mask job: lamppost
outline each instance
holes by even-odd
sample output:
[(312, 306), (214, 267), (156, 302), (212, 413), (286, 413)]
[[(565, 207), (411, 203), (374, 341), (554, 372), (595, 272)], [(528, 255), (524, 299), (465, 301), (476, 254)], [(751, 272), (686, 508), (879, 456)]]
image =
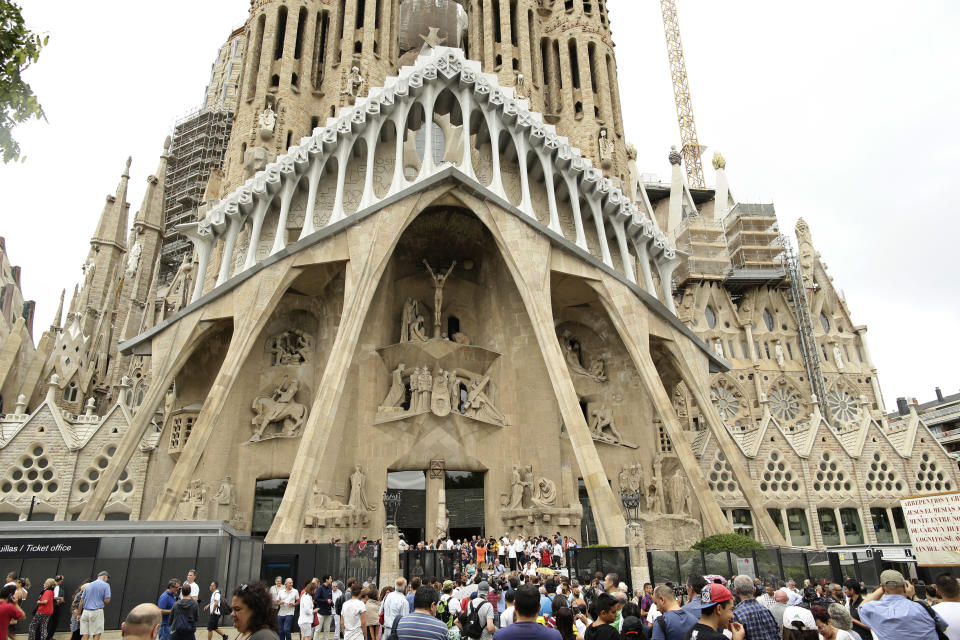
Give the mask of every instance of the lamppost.
[(638, 491), (630, 491), (620, 490), (620, 497), (625, 510), (628, 523), (639, 521), (639, 509), (641, 501), (641, 493)]
[(384, 491), (382, 501), (384, 505), (386, 514), (386, 526), (396, 526), (397, 522), (396, 518), (398, 509), (401, 501), (401, 492), (397, 491), (393, 492), (389, 491)]

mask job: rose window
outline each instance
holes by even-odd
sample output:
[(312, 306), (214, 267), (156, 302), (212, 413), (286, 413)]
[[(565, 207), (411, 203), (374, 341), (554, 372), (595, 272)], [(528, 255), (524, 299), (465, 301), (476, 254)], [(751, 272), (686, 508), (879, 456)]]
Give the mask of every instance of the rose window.
[(740, 413), (741, 405), (741, 400), (734, 391), (721, 383), (711, 389), (711, 399), (720, 416), (725, 422), (733, 419)]
[(770, 410), (774, 417), (783, 422), (789, 422), (794, 420), (800, 415), (800, 400), (792, 391), (785, 387), (776, 389), (769, 394), (768, 399)]
[(837, 424), (848, 424), (857, 420), (859, 413), (859, 405), (857, 400), (845, 390), (837, 389), (827, 395), (826, 401), (834, 422)]

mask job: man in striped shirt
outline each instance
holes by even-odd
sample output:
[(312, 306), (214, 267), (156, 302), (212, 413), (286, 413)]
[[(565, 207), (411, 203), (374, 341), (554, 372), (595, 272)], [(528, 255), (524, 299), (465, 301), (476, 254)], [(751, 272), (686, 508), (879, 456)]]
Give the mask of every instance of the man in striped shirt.
[(414, 601), (414, 608), (413, 612), (402, 617), (397, 625), (397, 634), (398, 640), (446, 640), (448, 631), (447, 626), (436, 617), (439, 595), (434, 588), (425, 585), (416, 590)]

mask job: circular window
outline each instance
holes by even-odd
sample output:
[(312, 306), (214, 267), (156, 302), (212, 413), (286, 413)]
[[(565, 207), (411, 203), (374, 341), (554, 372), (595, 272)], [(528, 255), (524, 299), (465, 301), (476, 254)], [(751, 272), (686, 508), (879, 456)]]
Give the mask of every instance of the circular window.
[(45, 458), (41, 458), (37, 460), (37, 466), (40, 468), (45, 468), (49, 465), (49, 461)]
[(873, 486), (874, 485), (870, 482), (866, 482), (865, 486), (868, 491), (872, 490)]
[(38, 473), (36, 470), (32, 470), (27, 473), (27, 479), (30, 480), (34, 480), (38, 477)]
[(815, 482), (813, 486), (815, 491), (820, 491), (821, 487), (821, 486), (819, 482)]
[(718, 492), (722, 492), (724, 490), (724, 486), (723, 484), (719, 484), (715, 487)]
[(122, 490), (127, 493), (131, 493), (133, 491), (133, 487), (132, 483), (127, 482), (122, 485)]
[(20, 480), (23, 476), (23, 474), (21, 470), (17, 469), (13, 471), (11, 475), (13, 480)]
[(99, 458), (97, 461), (97, 466), (101, 469), (105, 469), (108, 465), (108, 460), (105, 458)]
[(116, 450), (117, 450), (115, 446), (109, 446), (106, 451), (107, 455), (111, 457), (115, 454)]
[(765, 482), (760, 484), (761, 491), (767, 491), (768, 487), (768, 486)]
[(24, 468), (29, 468), (33, 466), (33, 460), (30, 458), (24, 458), (21, 463)]
[(728, 483), (727, 487), (729, 491), (733, 492), (736, 491), (736, 486), (735, 484), (731, 482), (732, 483)]
[(53, 475), (52, 471), (48, 470), (47, 470), (43, 472), (42, 477), (44, 480), (48, 480), (52, 479)]
[(99, 475), (97, 471), (95, 470), (90, 470), (88, 473), (88, 477), (90, 481), (95, 481), (98, 479)]
[(25, 482), (21, 482), (16, 485), (17, 492), (24, 493), (27, 491), (27, 485)]
[(39, 456), (43, 455), (44, 451), (43, 447), (38, 445), (33, 450), (33, 455), (39, 457)]
[(81, 492), (86, 492), (89, 490), (90, 486), (87, 482), (80, 482), (78, 486), (78, 490)]
[(0, 491), (4, 492), (5, 493), (9, 493), (13, 488), (12, 484), (9, 482), (4, 482), (0, 487)]
[(32, 488), (33, 492), (38, 493), (42, 491), (43, 487), (42, 483), (39, 482), (35, 482), (32, 486)]
[(52, 482), (47, 485), (47, 490), (48, 492), (53, 493), (57, 492), (58, 488), (59, 488), (57, 483), (56, 482)]

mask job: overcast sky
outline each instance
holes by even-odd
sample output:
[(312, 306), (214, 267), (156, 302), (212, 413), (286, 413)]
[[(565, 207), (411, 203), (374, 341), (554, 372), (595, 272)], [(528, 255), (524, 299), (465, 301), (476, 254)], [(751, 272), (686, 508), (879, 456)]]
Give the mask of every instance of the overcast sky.
[[(700, 143), (706, 145), (707, 182), (714, 182), (709, 160), (714, 150), (723, 152), (734, 195), (741, 201), (775, 202), (783, 231), (791, 233), (798, 216), (810, 223), (814, 242), (851, 307), (855, 323), (869, 325), (868, 339), (888, 409), (899, 395), (930, 400), (938, 384), (946, 394), (960, 392), (960, 340), (953, 334), (960, 324), (960, 288), (957, 283), (960, 230), (955, 199), (947, 199), (960, 161), (960, 38), (960, 2), (927, 0), (870, 2), (737, 0), (677, 0)], [(131, 221), (174, 120), (199, 105), (218, 47), (247, 16), (247, 0), (169, 0), (159, 3), (121, 1), (21, 0), (29, 28), (50, 34), (50, 43), (27, 76), (47, 112), (49, 122), (24, 124), (14, 132), (28, 158), (22, 165), (0, 165), (0, 230), (13, 263), (22, 266), (24, 296), (38, 301), (34, 339), (50, 324), (61, 289), (77, 283), (106, 194), (114, 192), (126, 157), (132, 154)], [(668, 151), (679, 140), (658, 2), (654, 0), (608, 0), (619, 66), (619, 77), (627, 137), (638, 147), (640, 171), (669, 176)]]

